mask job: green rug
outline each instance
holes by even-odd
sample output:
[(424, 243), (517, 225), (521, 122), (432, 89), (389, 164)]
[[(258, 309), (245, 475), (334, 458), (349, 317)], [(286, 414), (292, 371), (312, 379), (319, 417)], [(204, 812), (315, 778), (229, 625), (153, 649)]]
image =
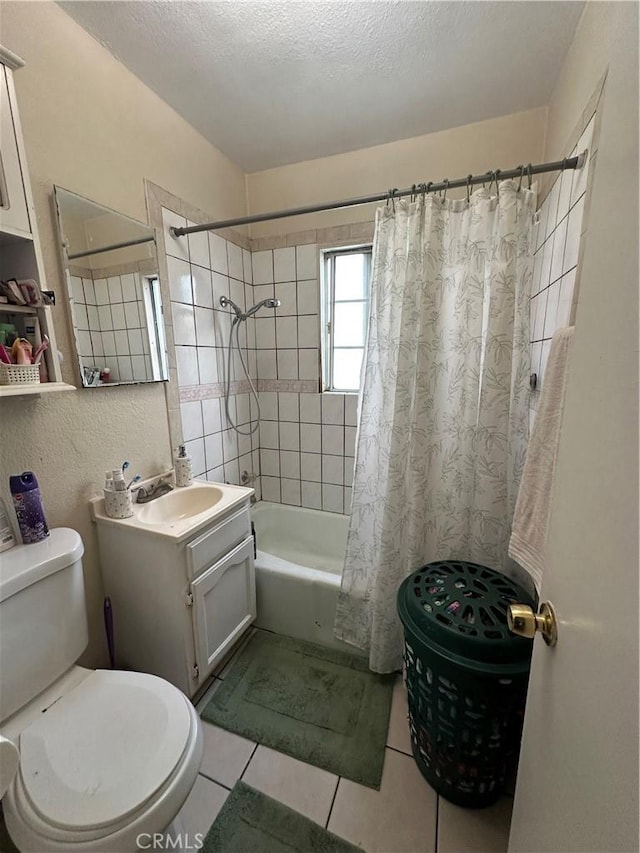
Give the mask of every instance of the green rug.
[(233, 789), (218, 816), (204, 839), (202, 853), (292, 853), (356, 853), (363, 853), (360, 849), (329, 832), (305, 817), (239, 781)]
[(370, 672), (364, 659), (282, 636), (258, 631), (240, 654), (220, 687), (202, 712), (202, 718), (221, 727), (340, 776), (374, 788), (380, 786), (394, 679), (394, 675), (382, 676)]

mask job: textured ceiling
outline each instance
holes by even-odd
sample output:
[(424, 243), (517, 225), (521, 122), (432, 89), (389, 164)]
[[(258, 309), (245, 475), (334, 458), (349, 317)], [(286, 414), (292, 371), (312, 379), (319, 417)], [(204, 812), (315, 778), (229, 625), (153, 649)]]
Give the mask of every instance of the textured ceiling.
[(74, 0), (59, 5), (135, 74), (223, 152), (249, 172), (420, 135), (546, 104), (583, 9), (583, 2), (441, 2), (437, 0), (360, 2), (274, 2), (186, 2)]

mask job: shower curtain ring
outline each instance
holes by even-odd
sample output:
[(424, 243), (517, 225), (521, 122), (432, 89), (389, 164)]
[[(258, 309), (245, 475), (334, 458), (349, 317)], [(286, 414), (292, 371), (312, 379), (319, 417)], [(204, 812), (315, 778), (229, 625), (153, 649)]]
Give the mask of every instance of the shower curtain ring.
[(393, 188), (389, 190), (389, 198), (391, 202), (392, 207), (394, 214), (396, 210), (395, 207), (395, 195), (397, 192), (397, 188)]
[(470, 174), (467, 176), (466, 191), (466, 199), (468, 205), (470, 203), (471, 187), (471, 181), (473, 176), (474, 175)]
[(433, 184), (433, 182), (431, 181), (426, 184), (426, 188), (425, 190), (426, 194), (430, 194), (429, 193)]
[(446, 201), (446, 197), (449, 185), (449, 179), (445, 177), (444, 182), (444, 186), (443, 201)]
[(497, 169), (494, 174), (495, 175), (496, 191), (496, 195), (498, 202), (499, 200), (499, 178), (501, 171), (500, 169)]
[(519, 181), (517, 189), (517, 193), (521, 191), (523, 175), (524, 175), (524, 165), (521, 164), (519, 167), (517, 167), (520, 171)]
[(412, 204), (415, 201), (417, 185), (414, 182), (411, 187), (411, 188), (410, 200)]
[(527, 166), (528, 184), (529, 191), (532, 187), (532, 165), (530, 162)]

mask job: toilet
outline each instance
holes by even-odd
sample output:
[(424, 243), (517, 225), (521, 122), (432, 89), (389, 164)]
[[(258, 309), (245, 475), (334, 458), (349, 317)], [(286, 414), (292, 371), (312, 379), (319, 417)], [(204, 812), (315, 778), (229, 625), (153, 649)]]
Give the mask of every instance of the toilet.
[(44, 542), (16, 547), (0, 555), (0, 730), (2, 755), (9, 758), (18, 750), (17, 768), (11, 779), (2, 774), (2, 805), (8, 832), (21, 853), (42, 853), (46, 851), (124, 853), (146, 848), (179, 850), (190, 845), (176, 818), (196, 780), (203, 753), (202, 726), (194, 708), (181, 691), (164, 680), (150, 674), (110, 670), (89, 670), (74, 664), (88, 643), (82, 562), (84, 547), (79, 533), (69, 528), (53, 529)]

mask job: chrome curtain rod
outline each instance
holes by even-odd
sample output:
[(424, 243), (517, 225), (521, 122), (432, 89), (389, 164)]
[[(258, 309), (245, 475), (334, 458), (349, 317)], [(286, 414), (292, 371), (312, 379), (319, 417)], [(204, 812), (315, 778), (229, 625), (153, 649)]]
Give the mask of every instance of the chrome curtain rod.
[(77, 253), (71, 255), (67, 255), (67, 260), (73, 260), (118, 249), (142, 244), (155, 241), (155, 236), (149, 236), (130, 241), (113, 244), (100, 248)]
[(568, 169), (581, 169), (586, 161), (587, 150), (578, 156), (558, 161), (535, 165), (521, 166), (505, 171), (498, 170), (479, 175), (450, 180), (446, 179), (438, 183), (419, 184), (412, 187), (400, 190), (395, 189), (373, 195), (266, 213), (253, 215), (187, 227), (171, 227), (170, 231), (175, 237), (204, 231), (215, 230), (337, 209), (364, 205), (401, 197), (458, 188), (468, 188), (478, 184), (527, 176)]

